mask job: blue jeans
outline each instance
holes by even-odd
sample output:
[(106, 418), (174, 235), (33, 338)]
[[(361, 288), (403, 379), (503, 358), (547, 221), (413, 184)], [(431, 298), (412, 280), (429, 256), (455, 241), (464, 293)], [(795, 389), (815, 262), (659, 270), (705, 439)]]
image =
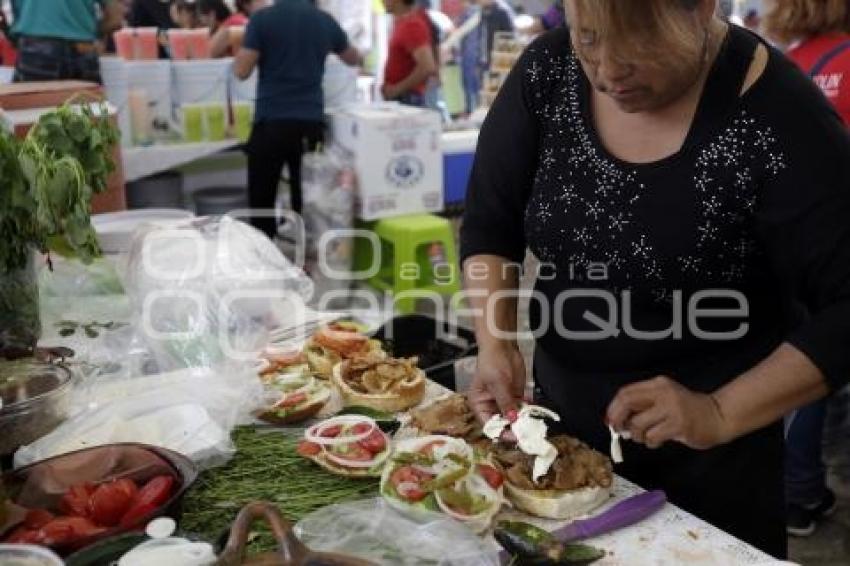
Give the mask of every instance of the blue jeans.
[(785, 482), (786, 486), (786, 500), (788, 504), (805, 505), (813, 505), (821, 502), (826, 494), (826, 470), (822, 456), (823, 433), (827, 410), (827, 398), (797, 410), (786, 418)]
[(49, 81), (73, 79), (100, 83), (101, 79), (99, 58), (93, 43), (76, 42), (51, 38), (24, 37), (20, 38), (18, 46), (18, 58), (15, 77), (15, 82)]

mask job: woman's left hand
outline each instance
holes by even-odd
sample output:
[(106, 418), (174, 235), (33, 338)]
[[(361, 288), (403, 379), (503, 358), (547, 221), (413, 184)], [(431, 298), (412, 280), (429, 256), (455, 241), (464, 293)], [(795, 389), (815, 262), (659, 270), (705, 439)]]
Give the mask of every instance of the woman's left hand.
[(669, 441), (676, 441), (695, 449), (708, 449), (726, 442), (732, 439), (720, 407), (714, 397), (708, 394), (693, 392), (670, 378), (663, 376), (654, 379), (629, 385), (620, 389), (608, 408), (606, 421), (617, 431), (631, 433), (631, 439), (654, 449)]

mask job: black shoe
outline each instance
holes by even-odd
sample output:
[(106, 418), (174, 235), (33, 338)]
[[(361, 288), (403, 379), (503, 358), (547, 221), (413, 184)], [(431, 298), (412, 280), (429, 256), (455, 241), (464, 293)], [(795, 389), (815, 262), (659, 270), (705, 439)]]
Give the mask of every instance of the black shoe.
[(788, 535), (796, 537), (807, 537), (813, 534), (816, 528), (816, 524), (813, 511), (800, 505), (792, 504), (788, 504), (786, 516), (786, 528)]

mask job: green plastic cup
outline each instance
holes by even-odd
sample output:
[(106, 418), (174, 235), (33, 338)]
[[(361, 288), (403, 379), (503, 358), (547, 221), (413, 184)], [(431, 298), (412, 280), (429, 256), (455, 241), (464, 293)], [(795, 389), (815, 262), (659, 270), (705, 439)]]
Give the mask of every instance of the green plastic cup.
[(182, 110), (184, 137), (185, 141), (198, 143), (204, 141), (204, 109), (197, 105), (187, 105), (182, 105)]
[(205, 107), (205, 114), (207, 129), (207, 137), (208, 141), (221, 141), (226, 138), (227, 122), (225, 108), (223, 105), (209, 105)]
[(252, 105), (247, 103), (242, 103), (233, 105), (234, 121), (234, 127), (236, 138), (243, 142), (247, 142), (251, 135), (254, 110)]

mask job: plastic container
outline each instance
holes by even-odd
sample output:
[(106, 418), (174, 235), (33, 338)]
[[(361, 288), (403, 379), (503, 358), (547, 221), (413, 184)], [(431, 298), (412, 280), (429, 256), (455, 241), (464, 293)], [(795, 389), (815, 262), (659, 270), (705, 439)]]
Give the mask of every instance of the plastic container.
[(167, 35), (171, 58), (173, 60), (185, 60), (189, 59), (189, 37), (186, 30), (180, 29), (172, 29), (167, 31)]
[(164, 515), (179, 519), (184, 495), (197, 478), (199, 470), (191, 461), (177, 453), (161, 448), (137, 444), (112, 444), (82, 450), (47, 459), (3, 475), (3, 481), (10, 493), (11, 500), (18, 505), (30, 509), (40, 508), (62, 515), (57, 506), (60, 498), (70, 487), (88, 482), (98, 484), (121, 478), (129, 478), (141, 486), (154, 477), (162, 475), (172, 476), (175, 481), (170, 496), (167, 501), (147, 514), (142, 515), (124, 527), (109, 528), (98, 535), (58, 546), (52, 549), (62, 557), (102, 540), (124, 533), (141, 531), (150, 520)]
[(50, 550), (39, 546), (15, 544), (0, 544), (0, 563), (4, 566), (64, 566), (62, 559)]
[(244, 209), (248, 207), (247, 190), (240, 188), (207, 188), (195, 192), (193, 196), (195, 202), (196, 212), (197, 216), (206, 216), (223, 215), (233, 210)]
[[(132, 61), (126, 63), (126, 69), (132, 104), (133, 98), (133, 92), (144, 92), (147, 100), (148, 115), (146, 123), (149, 124), (150, 135), (154, 140), (167, 137), (171, 129), (172, 123), (172, 73), (170, 61)], [(136, 127), (134, 122), (134, 138), (139, 138), (135, 131)]]
[(397, 357), (405, 357), (418, 356), (419, 365), (430, 379), (452, 390), (457, 390), (455, 371), (455, 363), (464, 358), (476, 355), (478, 348), (473, 331), (459, 326), (454, 326), (445, 321), (440, 321), (424, 315), (406, 315), (393, 318), (375, 333), (374, 338), (384, 342), (388, 351)]
[(121, 134), (121, 144), (126, 147), (132, 145), (132, 125), (129, 107), (129, 86), (126, 62), (118, 57), (101, 57), (100, 62), (101, 74), (106, 98), (116, 108), (118, 123)]
[(133, 234), (140, 225), (152, 222), (166, 222), (191, 218), (193, 214), (187, 210), (177, 209), (148, 209), (123, 211), (96, 215), (92, 217), (92, 224), (95, 229), (99, 244), (104, 253), (129, 253)]
[(113, 38), (115, 43), (117, 55), (124, 60), (131, 60), (135, 59), (135, 35), (132, 28), (123, 28), (113, 33)]
[(236, 103), (232, 105), (234, 126), (234, 134), (236, 138), (243, 142), (247, 142), (250, 137), (253, 125), (254, 109), (253, 104), (247, 103)]
[(222, 141), (226, 138), (227, 130), (227, 114), (225, 105), (217, 104), (211, 104), (204, 107), (204, 120), (206, 127), (206, 139), (209, 141)]
[(158, 28), (154, 27), (135, 28), (135, 39), (136, 59), (141, 60), (155, 60), (159, 58), (158, 32)]
[(0, 456), (8, 456), (21, 446), (28, 444), (49, 433), (66, 419), (68, 411), (68, 401), (72, 383), (72, 374), (68, 369), (62, 366), (26, 360), (10, 362), (0, 362), (0, 397), (2, 404), (0, 411)]
[(233, 103), (250, 103), (252, 106), (255, 102), (257, 97), (258, 71), (256, 70), (245, 80), (239, 80), (233, 73), (229, 73), (229, 88), (230, 98)]
[(181, 118), (183, 130), (183, 137), (185, 141), (195, 143), (202, 142), (205, 138), (204, 115), (204, 105), (198, 104), (183, 104), (181, 107)]
[(205, 28), (188, 30), (189, 48), (189, 59), (210, 59), (211, 55), (210, 34), (209, 30)]
[(176, 105), (181, 107), (186, 104), (217, 104), (226, 105), (228, 101), (228, 84), (232, 59), (216, 59), (205, 61), (177, 61), (173, 63), (174, 83), (174, 96)]

